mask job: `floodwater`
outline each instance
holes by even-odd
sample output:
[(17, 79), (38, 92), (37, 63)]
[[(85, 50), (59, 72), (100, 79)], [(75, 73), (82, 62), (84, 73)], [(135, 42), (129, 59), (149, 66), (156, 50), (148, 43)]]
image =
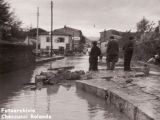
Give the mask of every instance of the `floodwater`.
[[(60, 85), (49, 86), (45, 86), (45, 87), (39, 90), (34, 90), (24, 89), (23, 84), (29, 82), (34, 82), (34, 76), (42, 71), (46, 71), (50, 67), (60, 67), (70, 65), (74, 65), (76, 70), (81, 70), (88, 71), (88, 57), (86, 56), (84, 57), (71, 57), (61, 60), (48, 63), (34, 67), (32, 67), (6, 74), (0, 77), (0, 109), (1, 107), (0, 114), (1, 116), (0, 120), (35, 120), (35, 119), (40, 120), (49, 120), (47, 119), (54, 120), (129, 120), (125, 116), (118, 112), (112, 105), (108, 105), (103, 99), (101, 99), (77, 89), (74, 82), (69, 81), (68, 83), (64, 83)], [(3, 110), (9, 110), (4, 113)], [(6, 117), (5, 119), (1, 117)]]

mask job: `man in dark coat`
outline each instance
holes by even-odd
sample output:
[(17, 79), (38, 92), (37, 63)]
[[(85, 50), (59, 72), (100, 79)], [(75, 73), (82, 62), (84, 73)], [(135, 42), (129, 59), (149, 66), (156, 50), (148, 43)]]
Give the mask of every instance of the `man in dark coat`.
[(126, 43), (123, 48), (124, 52), (124, 71), (131, 71), (130, 64), (133, 52), (134, 48), (134, 40), (133, 42), (134, 38), (133, 37), (129, 37), (129, 41), (127, 42)]
[(91, 44), (93, 44), (93, 48), (92, 46), (89, 59), (89, 65), (90, 63), (89, 70), (90, 71), (97, 71), (98, 69), (98, 56), (102, 55), (101, 54), (101, 51), (99, 47), (97, 46), (97, 42), (95, 41)]
[(119, 51), (119, 47), (118, 43), (114, 38), (114, 36), (112, 36), (111, 35), (110, 40), (107, 45), (106, 55), (107, 69), (110, 70), (114, 70), (115, 66), (115, 64), (118, 60)]

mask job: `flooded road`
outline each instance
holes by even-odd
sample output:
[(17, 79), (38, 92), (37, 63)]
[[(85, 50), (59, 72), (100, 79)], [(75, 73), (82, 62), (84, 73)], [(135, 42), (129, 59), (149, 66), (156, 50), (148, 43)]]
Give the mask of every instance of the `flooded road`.
[[(20, 119), (28, 120), (39, 119), (45, 120), (49, 119), (54, 120), (129, 120), (117, 111), (113, 106), (106, 104), (104, 100), (101, 99), (89, 94), (77, 89), (74, 82), (70, 82), (59, 85), (50, 86), (46, 86), (40, 90), (36, 90), (32, 91), (24, 88), (23, 84), (29, 82), (34, 82), (34, 76), (42, 71), (46, 71), (50, 67), (52, 66), (52, 68), (57, 67), (67, 66), (74, 65), (76, 70), (81, 70), (88, 71), (88, 56), (82, 57), (71, 57), (61, 60), (48, 63), (34, 67), (32, 67), (17, 71), (4, 75), (0, 77), (0, 108), (8, 109), (29, 110), (34, 110), (30, 112), (22, 111), (24, 112), (9, 112), (5, 114), (12, 117), (13, 118), (9, 120), (14, 120), (13, 117), (20, 117), (20, 116), (25, 117)], [(4, 115), (3, 111), (0, 111), (0, 116)], [(1, 117), (0, 120), (4, 120)], [(19, 118), (14, 118), (16, 120)]]

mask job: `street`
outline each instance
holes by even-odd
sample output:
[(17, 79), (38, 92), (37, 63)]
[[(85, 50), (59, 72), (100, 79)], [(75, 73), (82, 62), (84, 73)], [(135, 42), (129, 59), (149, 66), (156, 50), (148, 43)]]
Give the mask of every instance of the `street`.
[[(94, 96), (77, 89), (75, 86), (75, 82), (71, 81), (60, 85), (46, 86), (45, 86), (40, 90), (31, 90), (22, 85), (25, 83), (30, 82), (34, 82), (34, 79), (35, 75), (40, 74), (41, 71), (45, 71), (52, 66), (52, 68), (57, 67), (68, 66), (73, 65), (76, 67), (72, 70), (81, 70), (88, 71), (88, 56), (83, 56), (81, 57), (69, 57), (62, 60), (60, 60), (43, 64), (38, 66), (32, 67), (17, 71), (1, 76), (0, 91), (0, 108), (19, 109), (30, 109), (35, 110), (35, 114), (39, 115), (36, 117), (46, 117), (47, 120), (48, 118), (47, 117), (51, 117), (51, 120), (55, 119), (56, 120), (83, 120), (81, 119), (88, 120), (97, 120), (95, 119), (104, 120), (129, 120), (111, 105), (107, 104), (103, 99), (98, 98)], [(31, 114), (33, 114), (34, 113), (26, 112), (23, 117), (27, 117), (26, 120), (31, 120)], [(23, 115), (20, 113), (16, 113), (14, 115)], [(11, 112), (6, 115), (13, 115)]]

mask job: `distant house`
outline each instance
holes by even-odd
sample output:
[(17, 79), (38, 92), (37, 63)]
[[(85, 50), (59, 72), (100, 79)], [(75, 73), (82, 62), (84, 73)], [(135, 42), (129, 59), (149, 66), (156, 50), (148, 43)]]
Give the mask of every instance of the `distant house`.
[(120, 37), (120, 33), (118, 31), (114, 30), (110, 29), (112, 30), (105, 30), (101, 32), (100, 33), (100, 42), (104, 42), (109, 40), (110, 38), (110, 36), (114, 36), (116, 38), (114, 39), (119, 39)]
[(86, 37), (85, 39), (85, 43), (83, 52), (86, 53), (90, 51), (92, 44), (93, 41), (89, 38)]
[[(82, 33), (81, 30), (76, 29), (65, 26), (64, 27), (64, 28), (55, 29), (52, 33), (52, 48), (53, 50), (58, 52), (65, 53), (67, 51), (71, 51), (75, 50), (75, 51), (80, 49), (80, 46), (82, 49), (82, 44), (80, 43), (84, 43), (85, 38)], [(51, 37), (49, 32), (43, 29), (39, 28), (39, 37), (38, 46), (42, 53), (43, 52), (49, 53), (51, 50)], [(31, 45), (36, 46), (37, 38), (37, 29), (35, 28), (36, 29), (31, 29), (28, 33), (28, 37), (26, 39), (24, 43), (28, 45)]]
[[(37, 28), (32, 28), (34, 29), (30, 29), (28, 32), (28, 34), (24, 42), (26, 45), (31, 45), (35, 47), (33, 48), (35, 48), (37, 40)], [(50, 33), (45, 30), (41, 28), (38, 29), (39, 35), (40, 37), (44, 36), (43, 37), (49, 34)], [(38, 44), (40, 50), (40, 41), (38, 41)]]
[[(52, 36), (52, 48), (54, 51), (55, 52), (61, 53), (63, 54), (67, 51), (71, 51), (73, 48), (73, 43), (71, 35), (66, 33), (57, 31), (53, 31)], [(50, 34), (42, 34), (44, 35), (39, 35), (40, 43), (40, 48), (42, 52), (48, 52), (48, 54), (51, 50), (51, 38)]]
[(82, 44), (80, 43), (85, 43), (85, 38), (82, 33), (82, 31), (77, 29), (65, 26), (63, 28), (55, 29), (54, 32), (60, 32), (70, 35), (73, 41), (73, 48), (75, 51), (79, 49)]
[(107, 47), (106, 49), (109, 40), (111, 36), (114, 36), (115, 39), (120, 39), (121, 37), (120, 32), (119, 32), (115, 30), (105, 30), (101, 32), (100, 33), (100, 37), (99, 41), (102, 54), (105, 54)]

